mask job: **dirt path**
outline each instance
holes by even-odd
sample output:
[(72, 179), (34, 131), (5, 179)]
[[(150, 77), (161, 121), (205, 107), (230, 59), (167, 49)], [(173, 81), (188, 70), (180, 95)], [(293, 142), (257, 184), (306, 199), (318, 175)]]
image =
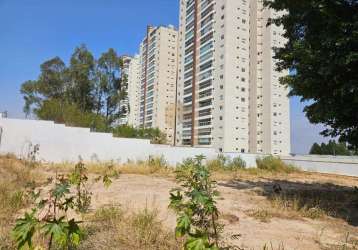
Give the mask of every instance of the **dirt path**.
[[(248, 211), (267, 207), (268, 199), (264, 195), (260, 194), (267, 184), (260, 184), (244, 182), (231, 182), (223, 181), (218, 183), (218, 188), (221, 194), (221, 198), (218, 202), (219, 209), (222, 214), (222, 220), (225, 225), (224, 237), (226, 242), (230, 243), (243, 249), (262, 249), (266, 243), (271, 249), (271, 243), (274, 249), (279, 249), (280, 245), (284, 246), (284, 249), (322, 249), (322, 245), (328, 245), (332, 244), (337, 245), (345, 243), (346, 234), (348, 231), (353, 238), (358, 239), (358, 227), (351, 226), (345, 221), (341, 219), (319, 219), (313, 220), (305, 218), (299, 218), (295, 219), (276, 216), (272, 218), (267, 222), (263, 222), (248, 215)], [(93, 209), (108, 205), (120, 205), (125, 209), (132, 211), (145, 208), (158, 209), (159, 215), (163, 221), (164, 225), (171, 229), (175, 227), (175, 215), (167, 208), (169, 201), (169, 191), (177, 185), (171, 180), (158, 177), (138, 175), (127, 175), (123, 174), (118, 179), (114, 180), (109, 189), (104, 189), (101, 184), (95, 184), (92, 190), (94, 194), (93, 199)]]

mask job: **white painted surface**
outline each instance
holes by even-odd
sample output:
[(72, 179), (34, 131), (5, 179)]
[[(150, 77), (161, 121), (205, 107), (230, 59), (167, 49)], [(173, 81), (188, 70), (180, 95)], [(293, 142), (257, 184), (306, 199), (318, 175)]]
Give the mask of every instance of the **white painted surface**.
[[(86, 162), (101, 161), (115, 161), (121, 163), (127, 162), (129, 160), (144, 160), (151, 156), (162, 156), (167, 160), (169, 164), (174, 166), (181, 162), (188, 157), (193, 157), (197, 155), (203, 155), (208, 159), (216, 158), (218, 154), (213, 148), (199, 148), (177, 147), (150, 144), (150, 140), (119, 138), (114, 138), (111, 134), (90, 132), (89, 128), (78, 128), (68, 127), (48, 121), (6, 119), (0, 118), (0, 150), (0, 154), (12, 153), (22, 158), (27, 156), (32, 145), (40, 144), (40, 148), (39, 153), (37, 158), (42, 161), (59, 163), (62, 162), (77, 162), (80, 156)], [(299, 167), (303, 170), (354, 176), (358, 176), (358, 157), (311, 156), (280, 156), (287, 163), (293, 164)], [(235, 157), (239, 156), (245, 160), (248, 167), (256, 167), (256, 157), (263, 157), (263, 155), (232, 153), (224, 153), (226, 156)]]

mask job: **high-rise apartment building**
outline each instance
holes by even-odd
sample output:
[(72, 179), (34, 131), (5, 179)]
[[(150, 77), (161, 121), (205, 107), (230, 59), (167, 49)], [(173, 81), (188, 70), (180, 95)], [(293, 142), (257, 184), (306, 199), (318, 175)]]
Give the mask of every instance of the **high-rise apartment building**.
[(128, 91), (129, 110), (128, 119), (128, 125), (130, 125), (134, 127), (139, 127), (140, 125), (139, 121), (140, 105), (140, 94), (141, 88), (140, 90), (141, 76), (141, 68), (140, 59), (139, 55), (135, 55), (131, 60), (128, 66), (128, 77), (127, 75)]
[(168, 143), (174, 144), (175, 114), (176, 85), (177, 75), (177, 57), (178, 33), (173, 26), (163, 27), (165, 26), (155, 27), (148, 26), (146, 36), (140, 45), (140, 70), (141, 74), (140, 81), (139, 125), (143, 127), (150, 128), (158, 128), (167, 135)]
[(128, 82), (129, 70), (129, 66), (132, 60), (132, 57), (125, 55), (121, 57), (123, 63), (121, 76), (122, 78), (122, 83), (127, 82), (125, 83), (127, 84), (122, 84), (121, 92), (122, 91), (126, 93), (126, 97), (120, 101), (120, 102), (119, 106), (122, 113), (121, 116), (118, 121), (118, 125), (124, 125), (128, 124), (129, 112), (129, 108), (128, 89)]
[(177, 103), (177, 116), (176, 145), (212, 147), (224, 152), (242, 152), (276, 154), (290, 154), (290, 130), (288, 90), (279, 84), (279, 77), (288, 72), (279, 73), (275, 69), (272, 47), (283, 45), (282, 31), (281, 27), (265, 26), (268, 18), (278, 14), (262, 7), (262, 0), (180, 0), (179, 53)]

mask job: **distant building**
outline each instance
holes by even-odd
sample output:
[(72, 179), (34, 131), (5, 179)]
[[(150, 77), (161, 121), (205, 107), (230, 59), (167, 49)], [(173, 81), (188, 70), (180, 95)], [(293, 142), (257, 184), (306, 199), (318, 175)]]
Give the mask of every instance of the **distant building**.
[[(168, 143), (174, 144), (175, 114), (176, 82), (177, 78), (177, 55), (178, 33), (173, 26), (165, 26), (156, 27), (148, 26), (147, 33), (140, 46), (140, 53), (139, 57), (140, 65), (140, 86), (139, 90), (135, 87), (130, 87), (129, 100), (134, 111), (135, 118), (130, 118), (130, 124), (137, 125), (147, 128), (158, 128), (167, 135)], [(136, 76), (137, 74), (136, 65), (132, 65), (132, 71), (129, 77), (133, 82), (137, 81)], [(137, 102), (139, 109), (131, 102)], [(136, 115), (139, 110), (139, 116)], [(139, 100), (137, 95), (139, 92)], [(138, 117), (138, 122), (136, 119)]]
[(129, 64), (128, 71), (128, 94), (129, 106), (128, 125), (130, 125), (134, 127), (139, 127), (140, 125), (139, 121), (140, 119), (139, 114), (140, 116), (140, 99), (141, 85), (140, 87), (141, 81), (141, 68), (140, 59), (139, 55), (135, 55), (131, 60)]
[(122, 86), (121, 91), (123, 91), (126, 95), (126, 97), (121, 100), (120, 103), (121, 116), (118, 121), (118, 125), (124, 125), (128, 124), (129, 112), (129, 108), (128, 89), (128, 76), (129, 66), (133, 58), (129, 56), (126, 55), (121, 57), (121, 58), (123, 62), (122, 75), (121, 74), (122, 80)]
[(2, 112), (0, 112), (0, 118), (7, 118), (8, 116), (8, 112), (6, 111)]
[(263, 7), (263, 0), (180, 0), (179, 53), (177, 104), (176, 144), (186, 146), (215, 147), (218, 151), (231, 152), (277, 154), (290, 154), (290, 127), (288, 90), (279, 84), (279, 78), (289, 72), (278, 73), (275, 69), (275, 63), (272, 47), (283, 46), (285, 41), (282, 36), (283, 31), (281, 27), (273, 26), (266, 27), (267, 19), (279, 14)]

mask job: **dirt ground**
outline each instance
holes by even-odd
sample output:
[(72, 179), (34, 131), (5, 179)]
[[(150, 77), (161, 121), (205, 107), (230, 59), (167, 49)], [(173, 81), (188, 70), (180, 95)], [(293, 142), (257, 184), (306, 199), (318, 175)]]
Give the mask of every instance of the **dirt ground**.
[[(218, 189), (221, 195), (218, 205), (221, 215), (221, 220), (225, 225), (223, 236), (226, 243), (237, 246), (237, 249), (262, 249), (265, 244), (271, 249), (357, 249), (358, 243), (358, 209), (344, 209), (324, 218), (312, 219), (293, 215), (279, 209), (273, 209), (269, 200), (272, 188), (275, 184), (279, 184), (284, 192), (296, 191), (319, 192), (323, 193), (332, 191), (336, 193), (338, 198), (353, 190), (358, 184), (358, 178), (342, 177), (327, 175), (306, 173), (303, 180), (302, 174), (294, 174), (287, 177), (274, 179), (258, 178), (254, 180), (245, 178), (239, 180), (218, 181)], [(167, 207), (169, 203), (169, 191), (176, 186), (175, 182), (169, 178), (151, 176), (122, 174), (119, 178), (114, 180), (109, 189), (104, 189), (102, 184), (95, 184), (92, 188), (93, 195), (92, 210), (109, 205), (119, 205), (126, 209), (134, 211), (145, 208), (157, 209), (161, 220), (170, 229), (175, 228), (175, 215)], [(270, 216), (252, 216), (252, 211), (262, 211), (269, 211)], [(345, 203), (341, 207), (346, 208)]]

